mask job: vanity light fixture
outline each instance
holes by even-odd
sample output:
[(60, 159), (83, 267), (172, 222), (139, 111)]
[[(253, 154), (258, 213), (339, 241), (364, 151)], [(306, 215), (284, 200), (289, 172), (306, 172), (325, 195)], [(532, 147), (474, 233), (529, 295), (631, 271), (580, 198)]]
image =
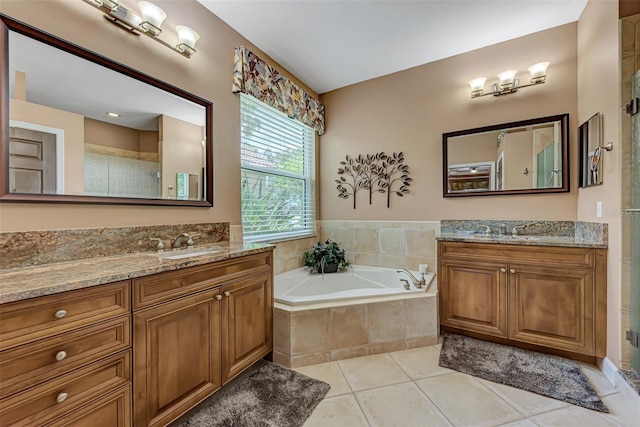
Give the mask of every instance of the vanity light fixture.
[(490, 95), (499, 96), (514, 93), (519, 89), (544, 83), (546, 79), (546, 72), (550, 62), (542, 62), (533, 65), (528, 68), (530, 75), (530, 80), (529, 84), (519, 85), (519, 79), (516, 78), (517, 70), (508, 70), (498, 74), (499, 82), (492, 85), (492, 91), (484, 93), (484, 85), (486, 81), (485, 77), (475, 78), (469, 82), (471, 89), (471, 97), (474, 98)]
[(199, 34), (195, 30), (183, 25), (177, 25), (175, 29), (177, 34), (178, 44), (174, 45), (164, 40), (160, 36), (163, 31), (161, 27), (167, 15), (159, 6), (147, 1), (139, 1), (137, 6), (141, 9), (139, 14), (127, 9), (123, 6), (119, 4), (119, 0), (83, 0), (87, 3), (104, 13), (104, 17), (110, 22), (124, 28), (134, 35), (144, 34), (171, 49), (189, 58), (196, 52), (195, 45), (199, 38)]

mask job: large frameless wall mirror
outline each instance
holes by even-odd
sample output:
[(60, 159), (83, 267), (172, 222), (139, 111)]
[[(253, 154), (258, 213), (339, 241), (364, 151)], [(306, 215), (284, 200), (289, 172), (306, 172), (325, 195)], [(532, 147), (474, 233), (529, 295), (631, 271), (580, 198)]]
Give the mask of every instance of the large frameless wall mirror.
[(522, 194), (560, 192), (569, 192), (568, 133), (568, 114), (563, 114), (446, 133), (443, 134), (443, 197), (453, 197), (479, 195)]
[(0, 15), (3, 24), (0, 33), (2, 49), (1, 64), (2, 126), (2, 173), (0, 179), (0, 201), (29, 201), (203, 206), (213, 206), (213, 185), (211, 124), (212, 104), (208, 101), (4, 16)]

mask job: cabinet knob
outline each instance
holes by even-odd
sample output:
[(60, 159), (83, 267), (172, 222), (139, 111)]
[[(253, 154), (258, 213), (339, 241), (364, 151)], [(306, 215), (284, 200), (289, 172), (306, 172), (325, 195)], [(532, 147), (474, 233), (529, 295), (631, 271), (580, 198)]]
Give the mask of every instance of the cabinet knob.
[(57, 361), (61, 361), (65, 359), (67, 357), (67, 353), (64, 351), (58, 351), (60, 352), (56, 353), (55, 357)]
[(67, 315), (67, 311), (65, 310), (58, 310), (54, 315), (57, 319), (61, 319), (65, 317)]
[(221, 300), (222, 299), (222, 295), (219, 295), (219, 294), (215, 296), (216, 301), (217, 300)]
[(230, 292), (228, 291), (226, 291), (223, 293), (225, 297), (229, 297), (230, 296)]
[(57, 403), (61, 403), (65, 401), (68, 397), (68, 394), (64, 392), (62, 392), (58, 394), (56, 398)]
[(507, 269), (506, 271), (506, 268), (500, 268), (500, 270), (502, 273), (506, 273)]
[(516, 270), (514, 269), (510, 269), (510, 273), (513, 274), (517, 273), (516, 272)]

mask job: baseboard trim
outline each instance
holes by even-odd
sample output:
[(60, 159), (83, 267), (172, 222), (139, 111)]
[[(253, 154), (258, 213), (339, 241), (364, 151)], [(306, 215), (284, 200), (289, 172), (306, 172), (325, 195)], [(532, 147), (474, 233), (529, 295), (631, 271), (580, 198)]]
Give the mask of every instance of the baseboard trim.
[(612, 385), (616, 386), (619, 384), (618, 373), (618, 368), (609, 358), (605, 357), (602, 362), (601, 370), (606, 377)]

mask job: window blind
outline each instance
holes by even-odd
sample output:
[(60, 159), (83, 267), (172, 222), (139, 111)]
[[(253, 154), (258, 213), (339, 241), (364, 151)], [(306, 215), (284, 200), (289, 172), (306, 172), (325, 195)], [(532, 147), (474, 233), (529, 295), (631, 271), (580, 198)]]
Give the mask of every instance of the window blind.
[(285, 115), (250, 96), (242, 94), (240, 100), (241, 124), (241, 198), (243, 237), (245, 242), (267, 241), (306, 236), (315, 234), (315, 137), (313, 129)]

